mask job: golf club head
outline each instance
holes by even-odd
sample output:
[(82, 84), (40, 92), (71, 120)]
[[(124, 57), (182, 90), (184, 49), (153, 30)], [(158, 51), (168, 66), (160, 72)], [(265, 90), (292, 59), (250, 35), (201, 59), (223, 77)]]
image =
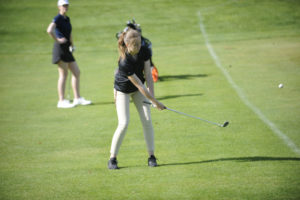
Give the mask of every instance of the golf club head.
[(229, 125), (229, 122), (227, 120), (223, 125), (222, 127), (225, 127)]

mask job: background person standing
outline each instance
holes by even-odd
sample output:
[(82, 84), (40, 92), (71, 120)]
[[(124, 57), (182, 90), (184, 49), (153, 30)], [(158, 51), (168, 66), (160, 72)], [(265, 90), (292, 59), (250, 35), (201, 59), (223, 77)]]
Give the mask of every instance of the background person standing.
[[(47, 32), (55, 41), (53, 48), (52, 63), (58, 65), (59, 78), (58, 79), (58, 94), (59, 100), (57, 106), (59, 108), (71, 108), (77, 105), (88, 105), (92, 103), (91, 101), (87, 100), (80, 96), (80, 71), (78, 66), (72, 53), (74, 50), (74, 46), (72, 38), (72, 27), (70, 22), (70, 18), (66, 14), (69, 8), (69, 4), (68, 0), (59, 0), (58, 3), (59, 15), (55, 16), (53, 20), (49, 25), (47, 29)], [(74, 97), (73, 103), (70, 103), (70, 101), (64, 98), (66, 82), (68, 74), (68, 68), (72, 74), (72, 86)]]

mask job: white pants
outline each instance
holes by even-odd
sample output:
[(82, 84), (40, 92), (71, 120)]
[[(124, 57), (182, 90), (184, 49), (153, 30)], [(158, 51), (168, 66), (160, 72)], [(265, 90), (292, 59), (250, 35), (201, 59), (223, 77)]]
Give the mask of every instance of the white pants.
[(117, 156), (120, 147), (127, 130), (129, 122), (130, 116), (129, 107), (130, 101), (130, 97), (131, 97), (138, 111), (143, 128), (144, 136), (147, 146), (148, 152), (154, 152), (154, 133), (151, 118), (150, 106), (142, 102), (147, 100), (139, 91), (129, 94), (123, 93), (119, 91), (115, 91), (116, 108), (118, 117), (118, 126), (115, 132), (112, 141), (110, 154), (114, 156)]

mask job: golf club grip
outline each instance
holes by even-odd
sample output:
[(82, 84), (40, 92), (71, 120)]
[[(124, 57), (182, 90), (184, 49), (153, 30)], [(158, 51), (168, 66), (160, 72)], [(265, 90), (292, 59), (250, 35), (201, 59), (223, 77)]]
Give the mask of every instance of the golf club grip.
[(142, 102), (146, 104), (147, 104), (155, 108), (156, 108), (156, 106), (150, 102), (144, 101)]
[(151, 102), (143, 101), (143, 103), (150, 105), (152, 105), (152, 103)]

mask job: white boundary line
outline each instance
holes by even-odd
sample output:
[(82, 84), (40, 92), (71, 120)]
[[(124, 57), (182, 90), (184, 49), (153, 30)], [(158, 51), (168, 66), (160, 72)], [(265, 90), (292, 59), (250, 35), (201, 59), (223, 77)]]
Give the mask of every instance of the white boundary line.
[(292, 140), (276, 127), (276, 125), (272, 122), (255, 106), (248, 100), (246, 96), (242, 90), (233, 80), (230, 75), (225, 69), (222, 65), (218, 57), (214, 51), (212, 46), (209, 41), (208, 38), (203, 21), (200, 11), (198, 11), (198, 17), (200, 21), (199, 24), (203, 38), (204, 36), (206, 46), (210, 54), (218, 68), (222, 71), (227, 80), (230, 84), (235, 90), (240, 98), (244, 103), (247, 106), (267, 125), (268, 125), (271, 130), (282, 140), (286, 143), (286, 145), (290, 147), (290, 149), (294, 151), (296, 154), (300, 155), (300, 149), (296, 146)]

